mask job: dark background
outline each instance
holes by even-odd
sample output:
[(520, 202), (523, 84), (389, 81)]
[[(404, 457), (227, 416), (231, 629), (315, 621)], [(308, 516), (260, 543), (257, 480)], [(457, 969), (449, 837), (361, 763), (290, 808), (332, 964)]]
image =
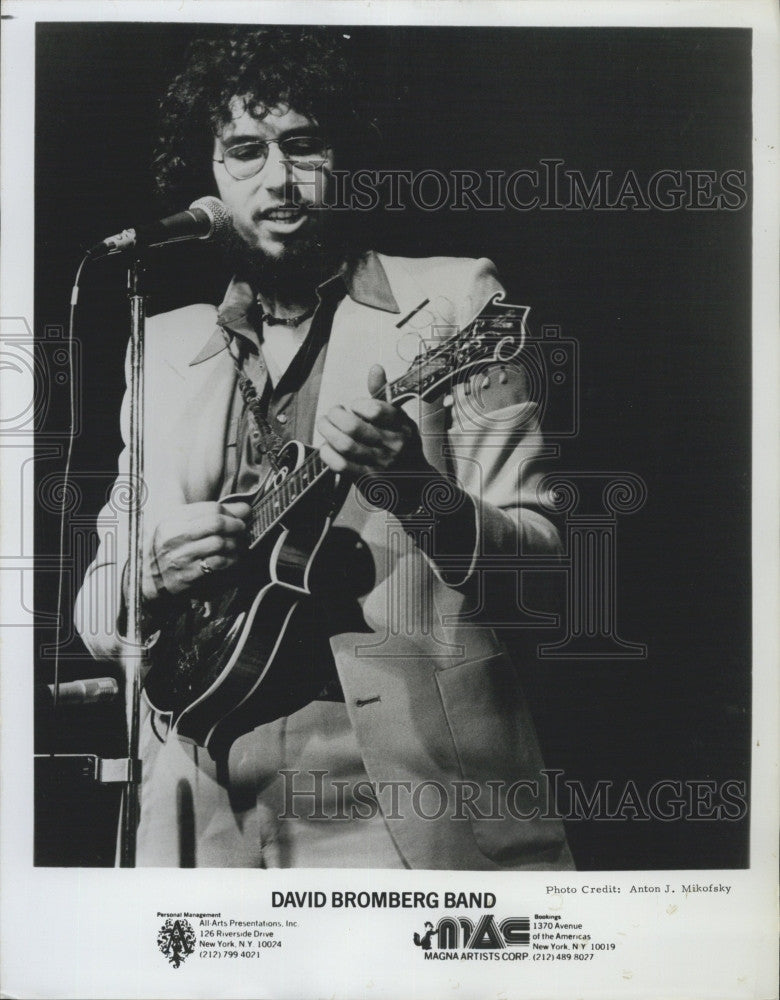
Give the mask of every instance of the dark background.
[[(561, 443), (561, 470), (633, 472), (648, 484), (644, 508), (618, 520), (617, 625), (622, 638), (649, 646), (647, 660), (545, 661), (528, 665), (524, 675), (547, 764), (592, 789), (597, 781), (634, 782), (645, 792), (657, 779), (750, 780), (750, 205), (739, 211), (547, 211), (375, 213), (373, 245), (392, 254), (489, 256), (497, 263), (512, 300), (532, 305), (532, 329), (553, 323), (579, 344), (580, 432)], [(599, 168), (646, 179), (659, 169), (744, 170), (750, 178), (750, 32), (733, 30), (345, 28), (363, 65), (367, 89), (375, 95), (386, 163), (410, 168), (535, 169), (542, 157), (558, 157), (591, 179)], [(156, 217), (150, 172), (157, 102), (197, 25), (39, 24), (36, 91), (36, 336), (66, 324), (70, 290), (81, 250), (105, 235)], [(107, 493), (119, 448), (118, 417), (127, 326), (123, 263), (113, 258), (87, 269), (75, 329), (80, 346), (77, 388), (82, 425), (75, 443), (74, 478), (81, 493), (70, 509), (69, 548), (76, 586), (90, 557), (90, 526)], [(583, 870), (745, 867), (749, 825), (745, 822), (571, 822), (567, 829), (576, 861)], [(87, 797), (40, 783), (36, 800), (36, 860), (44, 865), (112, 862), (111, 794)], [(195, 301), (220, 301), (228, 277), (208, 246), (190, 245), (157, 252), (150, 269), (151, 313)], [(36, 749), (120, 754), (121, 708), (70, 709), (57, 728), (43, 709), (36, 719)], [(64, 463), (44, 450), (66, 426), (65, 389), (54, 387), (40, 425), (36, 533), (39, 557), (57, 553), (57, 519), (45, 494)], [(91, 661), (77, 638), (63, 636), (63, 677), (100, 676), (114, 669)], [(41, 561), (35, 597), (39, 615), (56, 609), (55, 574)], [(37, 682), (51, 682), (52, 627), (38, 628)]]

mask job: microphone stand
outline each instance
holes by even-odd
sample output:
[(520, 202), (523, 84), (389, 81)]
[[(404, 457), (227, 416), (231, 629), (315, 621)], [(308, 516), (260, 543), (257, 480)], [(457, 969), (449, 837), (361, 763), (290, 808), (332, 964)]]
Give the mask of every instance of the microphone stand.
[(119, 758), (104, 758), (91, 754), (35, 754), (36, 781), (54, 781), (59, 785), (74, 780), (101, 785), (121, 785), (122, 791), (115, 858), (116, 867), (135, 867), (141, 774), (141, 762), (139, 756), (140, 697), (144, 649), (141, 625), (143, 516), (145, 494), (143, 449), (145, 293), (142, 286), (144, 271), (140, 258), (136, 255), (128, 271), (128, 293), (131, 317), (129, 398), (130, 402), (129, 461), (130, 488), (127, 593), (127, 634), (121, 660), (124, 685), (126, 723), (126, 756)]
[(144, 346), (146, 293), (143, 287), (144, 267), (137, 255), (128, 269), (128, 294), (131, 320), (129, 397), (130, 401), (129, 460), (130, 489), (128, 574), (127, 581), (127, 638), (122, 659), (124, 683), (126, 726), (126, 754), (127, 766), (123, 784), (117, 850), (117, 867), (135, 867), (141, 771), (139, 747), (141, 671), (144, 651), (141, 626), (144, 475)]

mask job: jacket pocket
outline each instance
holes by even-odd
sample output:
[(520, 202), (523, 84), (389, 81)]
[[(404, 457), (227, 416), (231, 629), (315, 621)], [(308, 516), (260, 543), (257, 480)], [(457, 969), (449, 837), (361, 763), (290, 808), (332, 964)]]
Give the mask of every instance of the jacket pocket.
[(468, 815), (479, 850), (502, 867), (533, 869), (559, 869), (572, 867), (562, 823), (548, 806), (548, 786), (535, 731), (514, 665), (506, 653), (502, 652), (482, 660), (466, 662), (435, 674), (464, 780), (463, 809)]

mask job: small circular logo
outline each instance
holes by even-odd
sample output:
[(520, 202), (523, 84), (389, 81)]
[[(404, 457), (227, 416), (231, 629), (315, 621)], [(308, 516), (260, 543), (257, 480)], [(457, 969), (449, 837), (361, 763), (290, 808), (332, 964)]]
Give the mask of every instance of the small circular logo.
[(167, 919), (158, 934), (158, 946), (161, 952), (175, 968), (179, 967), (189, 954), (193, 953), (196, 943), (196, 936), (192, 926), (186, 919)]

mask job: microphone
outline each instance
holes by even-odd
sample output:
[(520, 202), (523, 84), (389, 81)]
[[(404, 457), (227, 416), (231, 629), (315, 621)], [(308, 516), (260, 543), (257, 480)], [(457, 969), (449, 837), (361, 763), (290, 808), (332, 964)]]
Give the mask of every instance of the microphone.
[[(117, 697), (119, 693), (119, 687), (117, 681), (111, 677), (101, 677), (59, 683), (57, 698), (58, 705), (82, 705), (110, 701)], [(53, 706), (55, 699), (55, 684), (35, 684), (35, 700), (36, 706)]]
[(231, 223), (231, 216), (224, 204), (218, 198), (209, 196), (195, 200), (188, 210), (167, 217), (137, 229), (126, 229), (96, 244), (88, 250), (88, 256), (93, 259), (135, 248), (160, 246), (171, 243), (194, 239), (209, 240), (226, 232)]

